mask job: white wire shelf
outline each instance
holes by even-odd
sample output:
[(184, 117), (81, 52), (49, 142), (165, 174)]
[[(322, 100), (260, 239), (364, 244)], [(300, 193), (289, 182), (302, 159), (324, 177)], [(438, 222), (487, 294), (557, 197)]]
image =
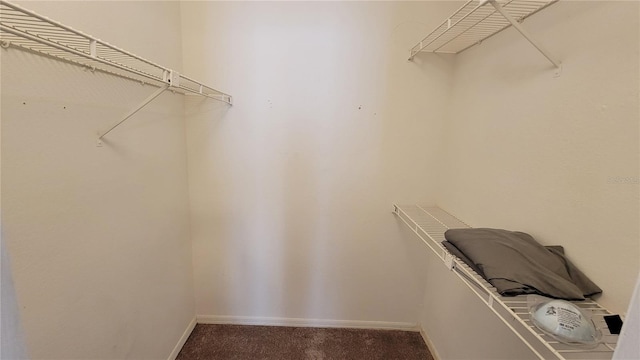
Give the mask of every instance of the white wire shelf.
[(410, 60), (414, 58), (419, 52), (448, 53), (457, 54), (473, 46), (513, 25), (557, 67), (559, 67), (559, 63), (549, 56), (547, 52), (540, 48), (539, 44), (535, 43), (519, 24), (528, 17), (558, 1), (559, 0), (469, 0), (448, 18), (411, 49)]
[[(157, 86), (160, 90), (113, 127), (115, 127), (139, 110), (165, 90), (168, 90), (186, 95), (194, 95), (207, 97), (232, 105), (232, 96), (179, 73), (169, 68), (162, 66), (91, 36), (19, 6), (4, 0), (0, 0), (0, 45), (5, 48), (13, 47), (43, 55), (91, 69), (104, 72), (146, 84)], [(99, 133), (100, 139), (114, 128)]]
[(595, 324), (603, 333), (603, 340), (597, 347), (590, 349), (582, 349), (570, 346), (559, 342), (538, 330), (532, 323), (529, 317), (526, 295), (507, 297), (500, 295), (492, 285), (460, 259), (450, 254), (440, 243), (445, 240), (444, 232), (451, 228), (469, 228), (466, 224), (439, 208), (419, 205), (394, 205), (394, 213), (441, 259), (448, 268), (452, 270), (473, 293), (478, 296), (501, 321), (540, 359), (611, 359), (619, 336), (610, 334), (604, 320), (604, 316), (612, 313), (592, 300), (578, 301), (571, 301), (576, 305), (589, 311)]
[(232, 99), (230, 95), (162, 66), (48, 18), (6, 1), (0, 0), (0, 40), (4, 47), (13, 46), (67, 61), (87, 68), (100, 70), (134, 80), (156, 84), (170, 84), (172, 90), (182, 93), (189, 93), (205, 96), (231, 104)]

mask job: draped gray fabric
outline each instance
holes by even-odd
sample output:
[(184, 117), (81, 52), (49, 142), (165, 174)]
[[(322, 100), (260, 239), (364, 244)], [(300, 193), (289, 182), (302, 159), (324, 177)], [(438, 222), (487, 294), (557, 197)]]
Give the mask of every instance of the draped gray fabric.
[(544, 247), (535, 240), (531, 235), (521, 232), (484, 228), (466, 228), (464, 229), (451, 229), (445, 232), (445, 237), (447, 241), (443, 243), (452, 254), (459, 257), (468, 264), (495, 287), (501, 295), (510, 296), (535, 293), (550, 297), (571, 300), (582, 300), (587, 296), (591, 296), (603, 291), (565, 257), (563, 248), (559, 246)]

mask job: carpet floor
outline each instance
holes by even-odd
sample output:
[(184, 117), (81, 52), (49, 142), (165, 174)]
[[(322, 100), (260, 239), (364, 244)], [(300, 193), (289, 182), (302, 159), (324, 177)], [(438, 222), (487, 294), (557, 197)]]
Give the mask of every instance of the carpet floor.
[(350, 329), (260, 326), (226, 325), (212, 325), (198, 324), (179, 353), (177, 360), (242, 360), (246, 359), (277, 360), (391, 360), (434, 360), (420, 334), (416, 332), (389, 330)]

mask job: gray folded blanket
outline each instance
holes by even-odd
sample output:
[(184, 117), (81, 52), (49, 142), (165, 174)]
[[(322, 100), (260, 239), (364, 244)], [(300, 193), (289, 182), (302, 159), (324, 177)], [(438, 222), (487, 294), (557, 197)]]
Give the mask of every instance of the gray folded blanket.
[(563, 248), (559, 246), (545, 247), (540, 244), (529, 234), (498, 229), (476, 228), (467, 229), (450, 229), (445, 232), (446, 241), (442, 243), (452, 254), (460, 258), (493, 285), (501, 295), (508, 296), (534, 293), (550, 297), (571, 300), (584, 300), (585, 296), (592, 296), (603, 291), (564, 256)]

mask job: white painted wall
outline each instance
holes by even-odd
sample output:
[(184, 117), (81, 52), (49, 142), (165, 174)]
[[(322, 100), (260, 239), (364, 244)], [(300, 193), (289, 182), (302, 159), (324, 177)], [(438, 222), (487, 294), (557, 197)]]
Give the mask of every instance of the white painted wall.
[(1, 258), (0, 262), (1, 268), (0, 274), (1, 274), (0, 284), (2, 287), (0, 293), (0, 358), (5, 359), (23, 359), (27, 357), (22, 328), (12, 275), (9, 258), (3, 241), (0, 238), (1, 254)]
[[(11, 259), (21, 319), (30, 356), (35, 359), (167, 359), (195, 314), (194, 305), (188, 208), (187, 172), (183, 98), (178, 95), (164, 94), (109, 135), (104, 147), (96, 147), (96, 133), (143, 100), (156, 89), (100, 73), (92, 73), (74, 66), (12, 49), (2, 49), (2, 228)], [(170, 67), (181, 68), (180, 8), (178, 2), (20, 2), (24, 6)]]
[(563, 64), (562, 76), (554, 79), (551, 65), (515, 31), (506, 31), (457, 57), (449, 118), (445, 128), (444, 164), (438, 201), (440, 205), (473, 226), (498, 227), (528, 232), (545, 244), (563, 244), (568, 256), (605, 291), (599, 302), (619, 313), (626, 311), (639, 268), (640, 240), (640, 189), (639, 92), (640, 88), (639, 29), (639, 3), (624, 1), (561, 1), (526, 21), (525, 25)]
[(631, 300), (623, 327), (613, 359), (620, 360), (624, 359), (627, 360), (640, 359), (640, 342), (637, 341), (640, 337), (640, 277), (639, 275)]
[[(19, 311), (10, 263), (10, 259), (2, 236), (2, 225), (0, 222), (0, 359), (22, 359), (27, 357), (22, 326), (20, 320)], [(1, 125), (0, 127), (0, 156), (2, 147)], [(0, 184), (2, 177), (2, 168), (0, 165)], [(1, 213), (1, 192), (0, 190), (0, 215)], [(2, 120), (0, 110), (0, 125)], [(0, 109), (1, 107), (1, 95), (0, 97)]]
[(246, 321), (319, 324), (361, 324), (363, 320), (374, 326), (407, 326), (416, 322), (424, 288), (421, 274), (414, 269), (413, 239), (400, 237), (400, 226), (391, 214), (393, 202), (434, 201), (435, 174), (433, 166), (439, 146), (453, 63), (444, 57), (407, 64), (408, 51), (430, 26), (455, 9), (458, 3), (410, 2), (182, 2), (184, 63), (185, 72), (204, 74), (205, 80), (235, 95), (234, 107), (196, 101), (187, 107), (189, 171), (197, 314), (208, 321)]
[[(553, 78), (548, 63), (513, 31), (505, 32), (455, 58), (421, 54), (413, 64), (405, 61), (410, 46), (458, 6), (460, 2), (91, 2), (22, 2), (28, 7), (219, 87), (235, 96), (235, 106), (191, 98), (184, 109), (181, 97), (166, 94), (113, 133), (106, 148), (95, 148), (94, 133), (154, 90), (21, 52), (2, 50), (2, 223), (10, 253), (29, 351), (34, 358), (166, 358), (195, 313), (209, 320), (281, 322), (407, 326), (419, 319), (442, 358), (528, 358), (528, 351), (448, 275), (390, 214), (392, 202), (435, 202), (472, 225), (526, 230), (546, 243), (564, 244), (570, 257), (606, 290), (601, 301), (615, 311), (626, 310), (638, 267), (638, 2), (562, 2), (527, 20), (525, 24), (565, 64), (561, 78)], [(187, 183), (189, 188), (194, 278), (191, 274)], [(187, 171), (183, 109), (186, 113), (189, 162)]]
[[(638, 271), (639, 239), (639, 112), (638, 3), (609, 1), (562, 1), (527, 20), (523, 25), (563, 62), (562, 76), (554, 79), (551, 64), (512, 28), (457, 56), (448, 117), (443, 133), (442, 162), (436, 203), (472, 226), (507, 228), (529, 232), (544, 243), (563, 245), (569, 257), (605, 290), (600, 302), (615, 312), (625, 313)], [(424, 310), (420, 321), (442, 359), (534, 359), (533, 354), (462, 285), (450, 282), (458, 280), (440, 264), (429, 266)], [(433, 55), (420, 55), (427, 62)]]

